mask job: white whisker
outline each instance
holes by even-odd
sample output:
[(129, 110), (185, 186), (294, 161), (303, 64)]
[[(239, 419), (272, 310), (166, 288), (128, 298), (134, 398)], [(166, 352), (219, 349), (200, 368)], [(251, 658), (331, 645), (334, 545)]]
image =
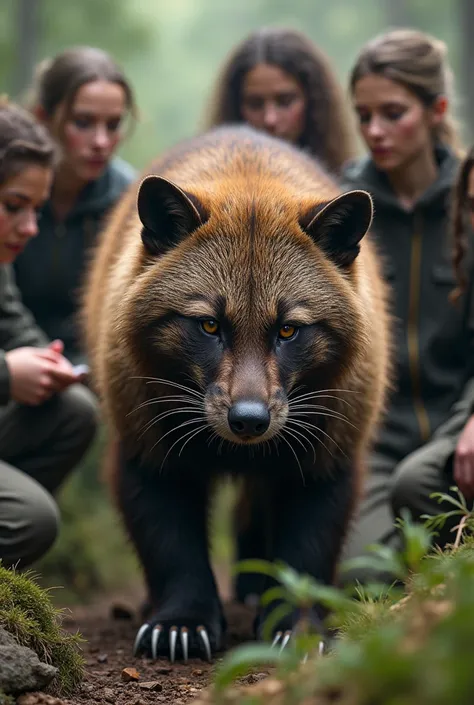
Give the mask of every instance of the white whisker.
[(339, 420), (349, 425), (356, 430), (358, 429), (348, 418), (343, 415), (339, 415), (338, 413), (331, 410), (324, 411), (301, 411), (291, 414), (291, 417), (299, 417), (318, 416), (332, 418)]
[[(202, 426), (197, 429), (192, 429), (181, 436), (174, 442), (168, 450), (163, 460), (161, 465), (160, 470), (162, 470), (166, 460), (168, 456), (174, 447), (178, 443), (185, 438), (190, 435), (197, 435), (197, 433), (207, 428), (208, 428), (207, 424), (203, 424)], [(176, 428), (172, 430), (177, 430)], [(187, 424), (182, 424), (185, 425)]]
[[(353, 406), (348, 400), (329, 394), (318, 392), (311, 392), (299, 396), (289, 401), (289, 405), (294, 405), (295, 403), (299, 403), (303, 401), (308, 401), (311, 399), (319, 400), (317, 399), (332, 399), (337, 401), (337, 402), (345, 404), (351, 408), (353, 408)], [(346, 391), (348, 392), (359, 393), (353, 390), (341, 390), (342, 392)], [(338, 391), (336, 390), (326, 390), (329, 391)]]
[(324, 436), (328, 438), (330, 442), (334, 444), (344, 457), (348, 458), (347, 454), (346, 454), (332, 437), (325, 431), (319, 427), (313, 425), (308, 422), (303, 421), (299, 420), (299, 423), (303, 426), (308, 427), (323, 434)]
[[(315, 464), (316, 462), (316, 451), (313, 444), (301, 431), (296, 429), (292, 427), (291, 432), (300, 436), (309, 444), (313, 451), (313, 456)], [(290, 429), (287, 428), (288, 433)], [(316, 440), (318, 440), (317, 437)], [(306, 447), (305, 450), (306, 452)]]
[(198, 423), (202, 422), (202, 418), (194, 419), (188, 420), (177, 426), (172, 428), (159, 438), (155, 443), (150, 450), (150, 454), (157, 445), (163, 441), (169, 434), (193, 423)]
[[(178, 409), (168, 410), (163, 412), (146, 423), (139, 435), (138, 438), (142, 438), (145, 433), (157, 423), (165, 418), (176, 414), (185, 413), (191, 413), (196, 414), (196, 409), (183, 407), (184, 408)], [(200, 413), (198, 418), (205, 418), (205, 413)]]
[(291, 423), (301, 427), (314, 438), (318, 443), (322, 445), (329, 454), (334, 458), (334, 455), (329, 447), (325, 444), (323, 440), (316, 435), (316, 432), (320, 430), (319, 428), (301, 421), (293, 419), (290, 419), (286, 422), (289, 424)]
[(299, 460), (297, 455), (289, 441), (287, 440), (283, 434), (283, 432), (288, 432), (288, 428), (283, 428), (280, 437), (288, 446), (293, 454), (297, 462), (303, 482), (303, 484), (305, 484), (305, 480), (303, 471)]
[(203, 399), (205, 395), (201, 392), (197, 390), (191, 388), (187, 386), (173, 381), (160, 378), (148, 377), (131, 377), (130, 379), (146, 380), (146, 384), (150, 384), (155, 383), (167, 385), (180, 389), (200, 399)]

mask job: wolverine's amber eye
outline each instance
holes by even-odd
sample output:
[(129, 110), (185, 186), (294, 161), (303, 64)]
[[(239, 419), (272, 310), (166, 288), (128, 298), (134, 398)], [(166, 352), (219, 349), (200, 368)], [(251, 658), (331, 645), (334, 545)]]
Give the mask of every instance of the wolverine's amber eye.
[(219, 329), (219, 325), (217, 321), (213, 319), (208, 319), (201, 321), (201, 326), (204, 331), (205, 332), (210, 335), (215, 335), (218, 333)]
[(296, 335), (298, 329), (294, 326), (290, 325), (283, 325), (279, 330), (278, 334), (280, 338), (284, 340), (288, 340), (292, 338)]

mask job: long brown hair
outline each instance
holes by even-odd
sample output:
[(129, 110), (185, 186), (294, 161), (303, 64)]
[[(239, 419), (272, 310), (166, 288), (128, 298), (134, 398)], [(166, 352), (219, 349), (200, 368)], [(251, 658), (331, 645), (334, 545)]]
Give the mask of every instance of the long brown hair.
[(470, 228), (467, 218), (467, 204), (469, 177), (474, 166), (474, 145), (466, 155), (460, 165), (453, 192), (451, 230), (452, 244), (452, 262), (456, 278), (456, 288), (451, 292), (450, 297), (453, 302), (457, 300), (466, 291), (468, 280), (465, 269), (465, 260), (468, 249), (468, 235)]
[(241, 97), (243, 81), (247, 73), (257, 65), (263, 63), (276, 66), (296, 79), (303, 89), (307, 103), (305, 127), (299, 142), (300, 146), (307, 149), (314, 156), (322, 160), (329, 169), (338, 172), (345, 161), (356, 155), (355, 140), (355, 131), (352, 127), (352, 119), (341, 87), (326, 55), (307, 36), (296, 30), (284, 28), (269, 28), (265, 27), (251, 34), (235, 47), (229, 55), (220, 72), (214, 88), (207, 115), (206, 127), (235, 122), (243, 122), (241, 111)]

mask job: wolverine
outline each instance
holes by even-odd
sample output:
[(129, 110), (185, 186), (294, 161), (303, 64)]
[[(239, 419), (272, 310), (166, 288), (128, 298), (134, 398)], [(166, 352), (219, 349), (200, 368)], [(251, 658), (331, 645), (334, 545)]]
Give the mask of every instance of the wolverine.
[[(246, 556), (281, 561), (327, 585), (334, 582), (343, 541), (364, 480), (366, 458), (384, 407), (389, 369), (389, 324), (386, 293), (369, 230), (373, 215), (372, 197), (365, 191), (343, 192), (323, 168), (296, 147), (248, 127), (231, 125), (214, 129), (175, 146), (153, 163), (114, 210), (93, 255), (84, 297), (83, 320), (94, 385), (100, 397), (109, 431), (108, 474), (120, 513), (144, 571), (151, 609), (135, 640), (135, 651), (152, 657), (203, 654), (208, 656), (222, 647), (226, 626), (208, 553), (207, 513), (216, 479), (226, 474), (241, 478), (250, 527), (261, 527), (265, 540), (250, 547)], [(286, 644), (300, 616), (295, 610), (275, 626), (275, 640)], [(262, 609), (255, 623), (258, 638), (267, 612)], [(321, 606), (314, 605), (315, 624), (325, 616)]]

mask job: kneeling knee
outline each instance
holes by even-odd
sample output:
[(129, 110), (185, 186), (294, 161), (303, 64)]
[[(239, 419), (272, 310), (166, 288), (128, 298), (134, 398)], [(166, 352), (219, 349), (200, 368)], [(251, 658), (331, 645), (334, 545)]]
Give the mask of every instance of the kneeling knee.
[(59, 531), (60, 521), (58, 509), (52, 497), (44, 490), (40, 486), (22, 506), (15, 517), (10, 530), (11, 536), (5, 549), (5, 555), (2, 560), (5, 566), (17, 565), (21, 569), (27, 567), (44, 556), (50, 549), (56, 541)]
[(420, 484), (420, 469), (418, 465), (407, 461), (401, 464), (394, 474), (390, 491), (390, 501), (393, 514), (397, 517), (401, 516), (402, 510), (407, 509), (412, 513), (418, 505), (421, 491)]

